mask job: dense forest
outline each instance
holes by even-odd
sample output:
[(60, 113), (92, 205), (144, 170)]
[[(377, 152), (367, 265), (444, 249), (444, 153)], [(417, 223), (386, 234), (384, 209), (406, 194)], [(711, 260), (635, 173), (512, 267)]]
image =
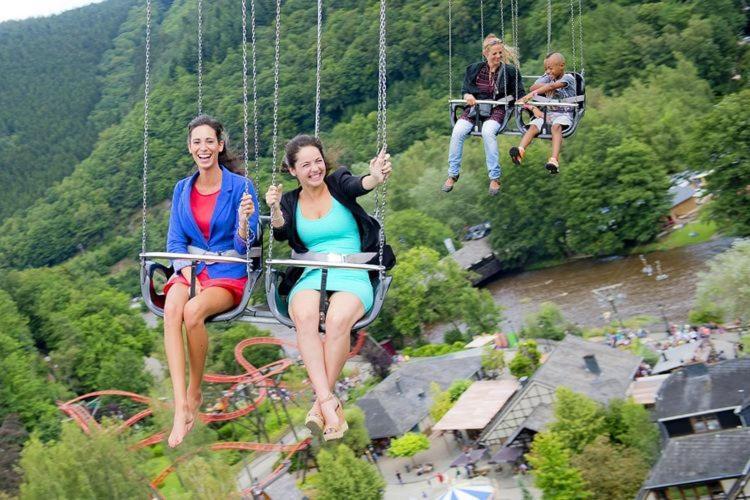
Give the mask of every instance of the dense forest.
[[(471, 288), (463, 271), (442, 259), (444, 237), (459, 238), (464, 227), (486, 221), (492, 223), (491, 244), (507, 270), (571, 256), (620, 254), (654, 239), (669, 208), (670, 175), (686, 171), (710, 171), (708, 189), (714, 197), (706, 212), (725, 234), (750, 235), (750, 119), (746, 110), (750, 95), (750, 55), (748, 13), (744, 0), (584, 1), (582, 23), (588, 107), (577, 134), (564, 142), (561, 175), (550, 178), (543, 167), (550, 144), (539, 140), (529, 150), (522, 168), (511, 164), (506, 153), (517, 137), (499, 137), (504, 184), (500, 197), (487, 197), (483, 150), (479, 140), (467, 142), (462, 180), (449, 196), (438, 190), (445, 176), (449, 127), (447, 99), (457, 97), (465, 66), (481, 57), (479, 0), (452, 0), (452, 82), (449, 90), (448, 0), (393, 0), (388, 2), (388, 142), (395, 170), (388, 189), (387, 234), (399, 254), (391, 296), (373, 333), (403, 343), (418, 342), (425, 323), (465, 318), (477, 332), (501, 317), (488, 294)], [(17, 414), (22, 428), (46, 442), (62, 432), (54, 401), (99, 388), (156, 391), (140, 359), (159, 351), (156, 331), (148, 329), (129, 299), (137, 295), (142, 191), (143, 90), (145, 1), (111, 0), (53, 17), (0, 23), (0, 261), (6, 274), (0, 288), (0, 421)], [(196, 2), (192, 0), (154, 0), (149, 113), (148, 249), (164, 248), (169, 197), (174, 183), (193, 167), (185, 148), (185, 126), (197, 110)], [(373, 0), (325, 1), (321, 90), (321, 136), (339, 162), (360, 171), (376, 149), (378, 3)], [(203, 2), (203, 109), (227, 123), (233, 148), (242, 146), (242, 26), (239, 0)], [(316, 12), (310, 0), (283, 1), (279, 109), (279, 145), (295, 134), (314, 130)], [(249, 169), (263, 192), (271, 174), (274, 7), (270, 1), (256, 1), (260, 162)], [(546, 49), (546, 0), (519, 1), (518, 41), (512, 38), (510, 9), (485, 6), (484, 31), (499, 33), (519, 48), (523, 74), (539, 74)], [(208, 365), (219, 371), (232, 370), (232, 346), (243, 336), (261, 334), (252, 328), (237, 327), (216, 340)], [(555, 0), (551, 46), (572, 58), (569, 3)], [(0, 482), (16, 492), (18, 477), (9, 473)], [(432, 272), (442, 278), (425, 284), (424, 274)], [(0, 430), (0, 443), (17, 443)]]

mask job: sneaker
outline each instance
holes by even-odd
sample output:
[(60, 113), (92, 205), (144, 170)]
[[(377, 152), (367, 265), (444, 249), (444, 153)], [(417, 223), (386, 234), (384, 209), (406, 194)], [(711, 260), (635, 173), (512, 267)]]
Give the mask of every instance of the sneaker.
[(510, 147), (509, 154), (513, 163), (517, 165), (520, 165), (522, 161), (525, 154), (525, 149), (521, 147)]
[(491, 179), (489, 185), (489, 187), (488, 192), (490, 196), (495, 196), (499, 194), (501, 187), (501, 185), (498, 179)]
[(550, 175), (554, 175), (559, 173), (559, 164), (557, 159), (553, 157), (550, 157), (548, 161), (545, 165), (545, 168), (549, 171)]
[(447, 180), (445, 182), (442, 187), (442, 191), (447, 193), (451, 191), (458, 180), (460, 174), (455, 175), (457, 176), (449, 176)]

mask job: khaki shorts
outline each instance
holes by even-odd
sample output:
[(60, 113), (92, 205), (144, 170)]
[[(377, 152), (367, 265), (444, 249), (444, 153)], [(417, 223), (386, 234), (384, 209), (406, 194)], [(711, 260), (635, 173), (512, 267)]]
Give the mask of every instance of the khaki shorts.
[[(551, 126), (557, 124), (561, 125), (564, 129), (572, 126), (572, 120), (570, 114), (566, 113), (551, 112), (547, 114), (546, 119), (547, 123)], [(529, 126), (534, 125), (540, 132), (543, 128), (543, 118), (536, 118), (530, 122)]]

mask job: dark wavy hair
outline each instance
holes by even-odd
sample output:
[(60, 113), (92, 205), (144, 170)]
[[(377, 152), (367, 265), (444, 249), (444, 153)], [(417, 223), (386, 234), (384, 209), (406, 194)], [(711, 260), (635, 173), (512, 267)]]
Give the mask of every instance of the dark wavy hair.
[(309, 146), (313, 146), (317, 148), (322, 156), (326, 166), (326, 175), (330, 172), (333, 166), (325, 154), (323, 145), (319, 138), (310, 135), (300, 134), (291, 139), (285, 146), (285, 154), (282, 163), (283, 169), (288, 172), (295, 165), (299, 151), (303, 148)]
[(216, 119), (206, 114), (201, 114), (192, 119), (187, 126), (187, 139), (189, 144), (192, 132), (198, 126), (209, 125), (215, 132), (218, 140), (224, 142), (224, 148), (219, 154), (218, 159), (219, 163), (227, 168), (231, 171), (237, 173), (242, 173), (242, 163), (238, 156), (229, 148), (229, 139), (225, 131), (223, 124)]

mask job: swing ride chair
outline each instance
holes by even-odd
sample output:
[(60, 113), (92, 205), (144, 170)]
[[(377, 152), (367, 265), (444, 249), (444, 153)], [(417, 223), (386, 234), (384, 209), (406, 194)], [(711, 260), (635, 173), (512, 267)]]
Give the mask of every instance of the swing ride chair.
[[(546, 119), (548, 107), (566, 108), (573, 109), (572, 125), (563, 130), (562, 135), (564, 139), (574, 134), (585, 111), (585, 85), (583, 58), (582, 0), (578, 0), (576, 16), (575, 0), (569, 0), (570, 8), (571, 56), (573, 71), (567, 72), (575, 77), (576, 85), (576, 96), (558, 101), (537, 95), (529, 104), (538, 107), (543, 113), (543, 129), (536, 137), (542, 139), (552, 139), (551, 128)], [(534, 117), (531, 111), (516, 103), (514, 96), (507, 96), (500, 100), (477, 100), (474, 126), (470, 134), (481, 137), (481, 130), (484, 119), (480, 117), (479, 104), (501, 105), (505, 107), (504, 118), (497, 133), (512, 136), (521, 136), (525, 134)], [(449, 95), (453, 95), (452, 44), (452, 0), (448, 1), (449, 18), (448, 25), (449, 65)], [(465, 108), (470, 107), (464, 99), (449, 99), (451, 129)], [(518, 46), (518, 0), (510, 0), (512, 37), (514, 44)], [(547, 22), (547, 54), (551, 53), (552, 27), (552, 0), (547, 0), (546, 10)], [(504, 0), (499, 1), (501, 39), (505, 41)], [(480, 22), (482, 39), (484, 39), (484, 0), (480, 0)], [(539, 76), (529, 76), (521, 78), (536, 80)], [(512, 114), (514, 118), (514, 127), (510, 126)], [(518, 71), (521, 72), (519, 52)], [(576, 69), (577, 60), (580, 67), (580, 72)]]

